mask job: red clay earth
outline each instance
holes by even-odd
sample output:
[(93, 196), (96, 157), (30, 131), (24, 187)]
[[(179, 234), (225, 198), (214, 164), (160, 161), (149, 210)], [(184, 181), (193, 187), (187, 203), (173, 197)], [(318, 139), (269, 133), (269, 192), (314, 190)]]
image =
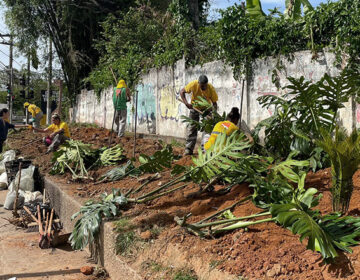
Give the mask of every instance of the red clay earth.
[[(274, 223), (267, 223), (249, 227), (248, 231), (238, 230), (228, 233), (216, 239), (207, 240), (201, 239), (186, 232), (173, 221), (175, 216), (183, 217), (191, 211), (192, 215), (188, 221), (194, 222), (199, 220), (231, 205), (235, 202), (249, 195), (251, 191), (246, 184), (234, 186), (228, 194), (220, 195), (206, 193), (193, 199), (187, 196), (200, 188), (191, 182), (187, 187), (172, 194), (155, 200), (146, 204), (135, 205), (123, 214), (133, 219), (145, 236), (148, 230), (154, 225), (163, 229), (159, 235), (151, 237), (169, 242), (181, 244), (183, 250), (188, 251), (191, 255), (199, 257), (216, 265), (218, 269), (226, 271), (236, 275), (241, 275), (249, 279), (326, 279), (360, 279), (360, 265), (358, 258), (360, 251), (360, 246), (353, 248), (354, 252), (350, 254), (341, 253), (333, 264), (324, 264), (321, 259), (320, 254), (306, 250), (306, 241), (300, 244), (299, 237), (294, 235), (288, 230), (278, 226)], [(91, 182), (70, 184), (75, 196), (88, 197), (95, 197), (105, 190), (109, 191), (113, 188), (119, 188), (125, 191), (140, 185), (137, 178), (127, 178), (118, 182), (95, 185)], [(331, 182), (330, 169), (325, 169), (314, 174), (310, 172), (307, 178), (307, 186), (315, 187), (324, 195), (318, 208), (323, 213), (331, 212), (331, 198), (329, 189)], [(18, 149), (23, 157), (32, 158), (35, 164), (39, 164), (42, 172), (48, 171), (51, 166), (49, 162), (51, 156), (39, 154), (38, 150), (45, 151), (41, 144), (34, 144), (24, 147), (23, 143), (29, 140), (9, 140), (11, 147)], [(73, 137), (99, 146), (108, 144), (108, 130), (97, 128), (80, 128), (71, 128)], [(359, 201), (360, 197), (360, 171), (354, 175), (354, 191), (349, 210), (349, 214), (356, 216), (360, 213)], [(150, 154), (162, 147), (157, 141), (146, 139), (139, 139), (138, 153)], [(249, 201), (236, 207), (233, 212), (235, 216), (243, 216), (262, 212)], [(147, 192), (170, 180), (171, 176), (169, 170), (164, 170), (160, 179), (146, 186), (140, 194)], [(128, 157), (132, 157), (132, 140), (127, 138), (115, 141), (121, 143), (125, 148)], [(14, 136), (29, 139), (33, 138), (34, 134), (27, 132), (23, 132)], [(176, 164), (191, 165), (191, 157), (186, 157), (179, 160)], [(56, 180), (64, 183), (69, 182), (69, 177), (54, 176)], [(98, 177), (109, 168), (93, 171)], [(223, 186), (216, 186), (215, 191), (223, 188)], [(182, 151), (175, 149), (177, 153)]]

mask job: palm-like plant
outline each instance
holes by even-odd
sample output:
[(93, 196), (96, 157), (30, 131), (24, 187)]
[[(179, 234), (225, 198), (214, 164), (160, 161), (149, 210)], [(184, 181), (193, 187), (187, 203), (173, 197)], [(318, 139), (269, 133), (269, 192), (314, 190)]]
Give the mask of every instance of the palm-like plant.
[(333, 210), (337, 212), (346, 213), (348, 210), (353, 188), (352, 178), (360, 163), (360, 135), (357, 130), (353, 131), (350, 136), (347, 136), (344, 130), (337, 128), (336, 129), (334, 138), (328, 132), (324, 131), (322, 133), (322, 139), (316, 141), (317, 145), (321, 147), (329, 156), (331, 162), (332, 180), (332, 196)]

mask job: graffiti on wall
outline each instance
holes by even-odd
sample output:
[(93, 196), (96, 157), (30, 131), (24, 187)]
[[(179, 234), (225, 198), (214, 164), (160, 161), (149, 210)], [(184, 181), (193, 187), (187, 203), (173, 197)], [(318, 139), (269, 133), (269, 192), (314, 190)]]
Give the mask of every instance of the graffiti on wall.
[(180, 117), (180, 116), (185, 114), (185, 111), (184, 106), (181, 106), (181, 101), (177, 100), (179, 97), (177, 88), (178, 90), (181, 86), (164, 86), (160, 91), (160, 97), (159, 104), (160, 114), (161, 118), (179, 121)]
[(141, 84), (137, 86), (138, 96), (138, 104), (137, 121), (139, 125), (145, 125), (148, 133), (152, 134), (156, 134), (156, 97), (154, 87), (152, 84)]

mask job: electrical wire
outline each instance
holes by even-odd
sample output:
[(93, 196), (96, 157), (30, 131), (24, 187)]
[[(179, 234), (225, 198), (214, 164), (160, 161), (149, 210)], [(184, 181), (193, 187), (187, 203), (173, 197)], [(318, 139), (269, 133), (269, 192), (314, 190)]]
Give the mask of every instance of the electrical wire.
[[(18, 62), (13, 58), (11, 59), (21, 67), (24, 66)], [(5, 55), (10, 58), (10, 56), (0, 49), (0, 52), (4, 54)]]

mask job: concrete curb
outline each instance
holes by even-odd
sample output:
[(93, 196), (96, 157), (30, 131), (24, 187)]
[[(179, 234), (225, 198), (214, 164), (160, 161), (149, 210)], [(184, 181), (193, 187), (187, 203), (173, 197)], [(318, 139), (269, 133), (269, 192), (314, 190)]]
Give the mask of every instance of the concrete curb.
[[(115, 280), (126, 279), (139, 280), (143, 279), (140, 275), (117, 256), (114, 249), (115, 240), (116, 236), (113, 231), (112, 222), (102, 223), (101, 228), (99, 246), (99, 254), (98, 258), (101, 265), (105, 267), (111, 278)], [(62, 222), (65, 231), (70, 232), (72, 231), (75, 221), (71, 221), (71, 217), (74, 213), (78, 212), (81, 206), (80, 202), (76, 200), (70, 195), (66, 193), (66, 185), (61, 185), (55, 182), (50, 177), (44, 177), (44, 185), (52, 205)]]
[[(97, 246), (90, 246), (88, 252), (98, 252), (96, 254), (98, 263), (105, 267), (111, 278), (115, 280), (119, 279), (139, 280), (144, 279), (139, 273), (144, 272), (143, 263), (153, 261), (169, 267), (182, 268), (187, 267), (193, 269), (200, 280), (235, 280), (239, 277), (214, 269), (209, 269), (209, 260), (198, 257), (183, 249), (179, 244), (163, 243), (153, 243), (145, 248), (138, 254), (137, 259), (133, 261), (131, 266), (116, 255), (114, 247), (116, 243), (116, 234), (114, 230), (113, 220), (102, 224), (100, 232), (99, 242)], [(56, 212), (59, 216), (63, 224), (65, 231), (70, 232), (72, 231), (75, 221), (71, 221), (71, 216), (78, 211), (85, 200), (80, 198), (76, 199), (71, 195), (71, 191), (68, 185), (59, 183), (54, 179), (50, 177), (44, 177), (44, 184), (49, 198)]]

